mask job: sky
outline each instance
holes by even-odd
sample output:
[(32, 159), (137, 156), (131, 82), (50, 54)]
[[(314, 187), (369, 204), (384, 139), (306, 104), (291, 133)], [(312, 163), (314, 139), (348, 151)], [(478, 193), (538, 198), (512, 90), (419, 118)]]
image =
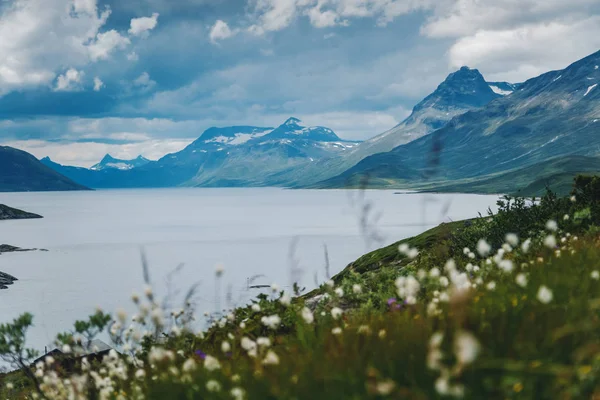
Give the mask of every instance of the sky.
[(306, 124), (330, 127), (343, 139), (368, 139), (394, 126), (407, 116), (414, 105), (434, 89), (450, 73), (464, 65), (479, 69), (488, 81), (520, 82), (545, 72), (563, 67), (600, 49), (600, 2), (593, 0), (126, 0), (0, 0), (0, 144), (20, 148), (40, 157), (49, 156), (59, 163), (90, 167), (107, 153), (120, 158), (133, 158), (140, 154), (152, 160), (183, 148), (211, 126), (277, 126), (293, 115)]

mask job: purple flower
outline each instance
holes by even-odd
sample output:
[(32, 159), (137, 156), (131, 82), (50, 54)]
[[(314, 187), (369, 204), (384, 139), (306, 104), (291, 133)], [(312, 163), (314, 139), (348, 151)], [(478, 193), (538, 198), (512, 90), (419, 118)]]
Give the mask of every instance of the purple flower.
[(206, 357), (206, 353), (204, 353), (204, 352), (200, 350), (196, 350), (195, 353), (196, 355), (202, 359), (205, 359)]
[(392, 306), (393, 304), (397, 303), (397, 299), (395, 298), (389, 298), (387, 301), (388, 306)]

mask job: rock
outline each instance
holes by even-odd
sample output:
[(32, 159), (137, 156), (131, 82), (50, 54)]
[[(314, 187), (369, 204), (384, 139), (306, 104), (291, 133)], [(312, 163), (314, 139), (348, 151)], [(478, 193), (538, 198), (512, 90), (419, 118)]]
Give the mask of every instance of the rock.
[(12, 285), (15, 281), (19, 280), (13, 276), (6, 273), (0, 272), (0, 289), (7, 289), (9, 285)]
[(0, 220), (24, 219), (36, 219), (43, 218), (42, 216), (35, 214), (16, 209), (7, 206), (3, 204), (0, 204)]

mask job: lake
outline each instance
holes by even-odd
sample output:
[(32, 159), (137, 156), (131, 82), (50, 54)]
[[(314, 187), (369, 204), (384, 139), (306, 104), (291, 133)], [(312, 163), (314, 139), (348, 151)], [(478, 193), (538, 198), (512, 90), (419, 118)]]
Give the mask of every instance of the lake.
[[(0, 221), (0, 242), (26, 248), (44, 248), (49, 252), (10, 253), (0, 256), (0, 270), (20, 279), (9, 290), (0, 290), (0, 322), (6, 322), (26, 311), (33, 313), (35, 325), (29, 336), (29, 344), (40, 350), (52, 341), (57, 332), (71, 328), (74, 321), (92, 314), (97, 306), (111, 312), (121, 307), (133, 311), (130, 299), (132, 291), (143, 292), (141, 250), (147, 255), (154, 291), (163, 297), (169, 288), (185, 292), (193, 283), (200, 282), (197, 300), (199, 314), (227, 306), (226, 294), (231, 293), (233, 305), (244, 303), (259, 292), (248, 288), (248, 278), (255, 275), (264, 275), (253, 282), (258, 285), (276, 283), (283, 288), (290, 288), (292, 269), (303, 271), (294, 274), (308, 290), (325, 280), (325, 245), (332, 275), (339, 272), (349, 263), (368, 251), (424, 231), (442, 222), (474, 217), (491, 207), (495, 211), (497, 196), (458, 194), (396, 194), (392, 191), (292, 190), (269, 188), (225, 189), (183, 189), (111, 190), (90, 192), (0, 193), (0, 203), (43, 215), (43, 220)], [(217, 297), (214, 272), (218, 264), (226, 270)], [(168, 275), (182, 264), (179, 273)], [(180, 299), (181, 293), (172, 297)]]

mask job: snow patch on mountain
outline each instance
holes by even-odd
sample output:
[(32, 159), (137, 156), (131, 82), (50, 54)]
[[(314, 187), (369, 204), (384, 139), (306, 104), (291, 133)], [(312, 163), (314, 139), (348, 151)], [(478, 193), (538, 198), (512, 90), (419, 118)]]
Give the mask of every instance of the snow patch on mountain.
[(500, 95), (505, 96), (510, 94), (514, 92), (512, 91), (504, 90), (494, 85), (489, 85), (493, 92)]
[(590, 86), (587, 88), (586, 94), (585, 92), (584, 97), (588, 95), (598, 84), (595, 84)]

